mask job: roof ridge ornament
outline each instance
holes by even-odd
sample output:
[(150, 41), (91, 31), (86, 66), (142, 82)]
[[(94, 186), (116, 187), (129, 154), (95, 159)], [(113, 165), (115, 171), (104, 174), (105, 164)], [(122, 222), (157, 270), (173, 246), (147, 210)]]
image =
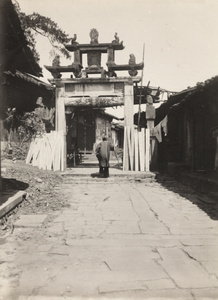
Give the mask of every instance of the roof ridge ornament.
[(99, 44), (98, 40), (99, 32), (98, 33), (97, 29), (94, 28), (90, 30), (90, 37), (91, 39), (90, 44)]
[(78, 42), (76, 42), (77, 38), (77, 33), (76, 35), (75, 33), (73, 38), (71, 38), (71, 44), (74, 45), (78, 45)]
[(123, 41), (120, 42), (120, 40), (116, 31), (114, 37), (116, 39), (112, 40), (112, 44), (123, 45)]

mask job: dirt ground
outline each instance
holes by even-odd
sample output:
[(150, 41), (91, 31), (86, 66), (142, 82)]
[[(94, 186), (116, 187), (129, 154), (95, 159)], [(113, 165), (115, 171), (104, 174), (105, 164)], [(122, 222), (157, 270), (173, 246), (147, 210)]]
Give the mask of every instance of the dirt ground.
[[(48, 212), (59, 210), (67, 205), (64, 199), (60, 199), (56, 192), (55, 187), (62, 183), (62, 179), (61, 175), (57, 172), (41, 170), (36, 167), (27, 164), (23, 161), (2, 160), (1, 162), (2, 172), (2, 193), (8, 193), (12, 195), (19, 190), (25, 190), (27, 193), (26, 199), (16, 208), (11, 212), (0, 220), (0, 235), (4, 233), (4, 231), (8, 229), (19, 216), (21, 214), (31, 214), (50, 213)], [(0, 201), (0, 205), (2, 204)]]

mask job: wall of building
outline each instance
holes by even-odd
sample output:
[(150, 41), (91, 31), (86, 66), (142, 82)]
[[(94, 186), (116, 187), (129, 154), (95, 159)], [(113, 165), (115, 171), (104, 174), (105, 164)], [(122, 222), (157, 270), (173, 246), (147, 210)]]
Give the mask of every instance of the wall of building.
[(216, 139), (213, 135), (214, 130), (218, 127), (218, 104), (217, 106), (218, 89), (215, 89), (217, 93), (211, 93), (211, 89), (206, 89), (204, 90), (195, 92), (192, 96), (182, 103), (171, 110), (168, 116), (168, 161), (172, 162), (183, 163), (192, 170), (197, 171), (213, 171), (215, 168), (215, 161), (217, 153), (218, 152)]
[[(43, 102), (46, 106), (50, 107), (54, 107), (54, 92), (45, 88), (29, 82), (20, 78), (13, 77), (5, 78), (5, 79), (2, 85), (2, 92), (1, 115), (1, 120), (4, 121), (7, 116), (7, 112), (8, 108), (16, 108), (17, 115), (22, 116), (26, 112), (34, 111), (36, 105), (36, 101), (38, 97), (43, 97)], [(1, 140), (5, 140), (7, 136), (7, 130), (3, 123), (1, 134)], [(12, 133), (12, 138), (16, 140), (16, 132)]]
[(2, 86), (3, 92), (3, 106), (5, 109), (9, 107), (16, 107), (17, 111), (21, 113), (28, 111), (33, 111), (36, 106), (36, 101), (38, 97), (43, 97), (43, 102), (46, 106), (50, 107), (54, 107), (54, 92), (45, 88), (44, 86), (37, 85), (26, 80), (23, 80), (20, 78), (9, 76), (11, 77), (6, 77)]
[(174, 107), (170, 112), (168, 115), (168, 132), (167, 136), (168, 140), (168, 161), (171, 162), (178, 162), (182, 161), (182, 139), (180, 131), (181, 131), (182, 115), (181, 117), (180, 111), (178, 107)]
[(123, 148), (124, 134), (124, 128), (121, 127), (117, 127), (113, 125), (111, 131), (113, 144), (117, 146), (115, 147), (122, 148)]

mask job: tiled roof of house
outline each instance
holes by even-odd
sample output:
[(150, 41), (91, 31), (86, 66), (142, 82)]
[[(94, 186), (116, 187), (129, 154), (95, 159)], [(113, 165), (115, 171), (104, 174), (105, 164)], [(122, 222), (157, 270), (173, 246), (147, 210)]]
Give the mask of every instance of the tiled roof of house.
[(17, 70), (15, 72), (7, 71), (4, 72), (5, 75), (15, 77), (20, 78), (31, 83), (42, 87), (43, 85), (46, 89), (50, 90), (54, 90), (54, 86), (52, 86), (52, 85), (42, 81), (37, 77), (33, 75), (27, 73), (23, 73)]

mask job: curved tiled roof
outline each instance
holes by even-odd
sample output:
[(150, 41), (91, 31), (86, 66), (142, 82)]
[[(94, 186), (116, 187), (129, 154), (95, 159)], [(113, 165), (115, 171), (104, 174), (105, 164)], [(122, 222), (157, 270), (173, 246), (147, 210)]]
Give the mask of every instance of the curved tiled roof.
[(50, 90), (54, 90), (55, 87), (50, 84), (47, 83), (40, 80), (40, 79), (33, 75), (27, 73), (23, 73), (17, 70), (15, 72), (7, 71), (4, 72), (5, 75), (15, 77), (20, 78), (33, 84), (40, 86), (44, 86), (46, 89)]

